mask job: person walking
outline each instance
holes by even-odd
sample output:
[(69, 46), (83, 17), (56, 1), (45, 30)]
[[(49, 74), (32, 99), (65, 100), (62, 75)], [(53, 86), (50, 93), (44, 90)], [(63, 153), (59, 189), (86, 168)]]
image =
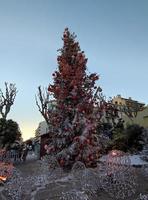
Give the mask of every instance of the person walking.
[(25, 163), (26, 159), (28, 153), (28, 149), (26, 145), (25, 144), (22, 152), (22, 161), (24, 161)]

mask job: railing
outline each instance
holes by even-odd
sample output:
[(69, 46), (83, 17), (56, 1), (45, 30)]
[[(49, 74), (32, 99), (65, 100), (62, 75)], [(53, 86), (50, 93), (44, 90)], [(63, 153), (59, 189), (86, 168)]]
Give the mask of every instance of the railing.
[(19, 152), (20, 151), (14, 150), (10, 150), (8, 151), (4, 150), (0, 150), (0, 161), (3, 162), (7, 162), (16, 163), (21, 162), (21, 156)]

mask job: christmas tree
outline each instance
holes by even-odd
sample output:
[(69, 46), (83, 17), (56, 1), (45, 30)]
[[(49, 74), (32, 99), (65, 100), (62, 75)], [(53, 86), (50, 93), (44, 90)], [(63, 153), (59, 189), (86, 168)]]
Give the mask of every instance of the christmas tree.
[(98, 95), (97, 93), (101, 91), (100, 87), (96, 87), (96, 82), (99, 78), (96, 73), (86, 75), (86, 69), (87, 59), (85, 56), (83, 51), (81, 51), (79, 44), (75, 39), (76, 38), (75, 33), (71, 34), (67, 27), (63, 34), (63, 48), (59, 50), (60, 54), (57, 58), (58, 65), (58, 69), (52, 74), (53, 78), (53, 84), (50, 84), (48, 88), (49, 95), (53, 96), (56, 102), (55, 109), (49, 109), (46, 114), (46, 118), (48, 118), (50, 123), (50, 131), (51, 141), (47, 148), (47, 152), (51, 155), (54, 155), (57, 159), (62, 168), (71, 168), (76, 161), (80, 161), (84, 163), (88, 167), (96, 167), (96, 162), (99, 156), (99, 150), (97, 134), (96, 129), (97, 131), (98, 122), (101, 116), (101, 106), (97, 99)]

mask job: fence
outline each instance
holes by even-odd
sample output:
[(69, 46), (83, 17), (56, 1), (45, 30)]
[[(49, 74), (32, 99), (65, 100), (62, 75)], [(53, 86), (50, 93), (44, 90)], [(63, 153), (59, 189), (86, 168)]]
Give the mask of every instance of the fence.
[(3, 162), (7, 162), (16, 163), (21, 162), (21, 156), (19, 151), (15, 150), (6, 151), (4, 150), (0, 150), (0, 161)]

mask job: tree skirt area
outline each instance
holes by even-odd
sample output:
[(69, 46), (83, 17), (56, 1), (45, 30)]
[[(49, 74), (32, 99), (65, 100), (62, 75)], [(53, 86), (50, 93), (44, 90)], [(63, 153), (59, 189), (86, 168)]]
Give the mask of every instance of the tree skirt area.
[[(103, 181), (106, 177), (106, 172), (104, 169), (104, 163), (99, 163), (97, 169), (85, 170), (85, 177), (78, 173), (81, 166), (78, 166), (78, 171), (77, 168), (71, 172), (64, 172), (59, 168), (53, 170), (48, 172), (47, 166), (44, 162), (40, 161), (31, 161), (31, 160), (16, 166), (13, 177), (3, 185), (0, 186), (0, 200), (99, 200), (111, 200), (120, 199), (115, 197), (113, 193), (117, 192), (114, 185), (118, 187), (121, 183), (116, 183), (111, 179), (107, 179), (109, 180), (105, 186)], [(131, 176), (131, 180), (136, 177), (135, 187), (135, 191), (133, 195), (123, 199), (130, 200), (148, 200), (148, 196), (143, 196), (148, 194), (148, 179), (147, 168), (144, 164), (144, 167), (139, 168), (132, 167), (132, 172), (134, 171)], [(100, 174), (96, 179), (96, 174)], [(130, 187), (128, 192), (133, 189)], [(121, 178), (118, 176), (117, 180)], [(97, 189), (95, 190), (96, 185), (97, 185)], [(87, 179), (84, 181), (85, 178)]]

